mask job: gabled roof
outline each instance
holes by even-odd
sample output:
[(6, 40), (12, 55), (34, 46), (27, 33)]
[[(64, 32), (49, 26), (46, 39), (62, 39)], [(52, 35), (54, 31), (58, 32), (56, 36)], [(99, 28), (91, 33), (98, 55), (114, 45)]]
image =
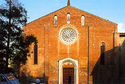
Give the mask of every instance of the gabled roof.
[(114, 24), (118, 24), (116, 23), (111, 21), (100, 17), (90, 13), (77, 8), (72, 6), (69, 6), (73, 8), (74, 8), (83, 12), (85, 12), (89, 14), (99, 18), (112, 23)]
[[(71, 7), (77, 10), (84, 12), (88, 14), (99, 18), (103, 20), (107, 21), (114, 24), (117, 24), (113, 22), (100, 17), (95, 15), (82, 10), (69, 5), (67, 6), (66, 6), (57, 10), (46, 15), (32, 21), (28, 23), (29, 24), (37, 20), (45, 17), (54, 13), (58, 11), (66, 8)], [(26, 25), (27, 25), (28, 24), (26, 24)]]

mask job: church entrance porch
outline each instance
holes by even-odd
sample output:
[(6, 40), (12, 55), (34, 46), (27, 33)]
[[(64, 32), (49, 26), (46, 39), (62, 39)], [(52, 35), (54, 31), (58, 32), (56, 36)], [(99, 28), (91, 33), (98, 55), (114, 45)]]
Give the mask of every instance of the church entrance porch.
[(74, 84), (74, 68), (63, 68), (63, 84)]
[(77, 60), (70, 58), (64, 58), (66, 59), (59, 60), (59, 84), (78, 84), (78, 60)]

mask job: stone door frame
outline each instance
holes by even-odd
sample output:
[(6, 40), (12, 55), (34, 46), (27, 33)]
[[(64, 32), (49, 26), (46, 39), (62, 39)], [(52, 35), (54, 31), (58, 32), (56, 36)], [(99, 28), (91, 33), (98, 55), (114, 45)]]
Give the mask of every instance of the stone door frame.
[(78, 84), (78, 60), (77, 60), (70, 58), (64, 58), (66, 59), (59, 60), (59, 84), (63, 84), (63, 64), (67, 61), (72, 62), (70, 63), (74, 64), (74, 78), (75, 76), (74, 80), (74, 84)]

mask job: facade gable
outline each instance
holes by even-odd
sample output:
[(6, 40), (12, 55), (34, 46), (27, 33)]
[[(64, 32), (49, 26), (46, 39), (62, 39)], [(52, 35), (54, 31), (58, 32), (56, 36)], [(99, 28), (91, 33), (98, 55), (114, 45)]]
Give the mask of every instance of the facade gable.
[[(111, 57), (117, 57), (119, 56), (113, 54), (114, 52), (114, 48), (118, 46), (118, 44), (116, 40), (117, 24), (114, 23), (101, 18), (86, 12), (80, 10), (71, 6), (67, 6), (47, 15), (36, 20), (24, 26), (24, 33), (27, 35), (33, 34), (37, 38), (38, 42), (38, 62), (37, 66), (33, 61), (35, 57), (34, 58), (33, 49), (33, 45), (31, 45), (30, 50), (31, 57), (28, 58), (27, 63), (22, 69), (26, 69), (27, 70), (25, 73), (34, 77), (35, 78), (39, 77), (41, 80), (46, 78), (46, 82), (49, 84), (65, 84), (62, 82), (66, 82), (66, 80), (63, 80), (63, 75), (68, 78), (69, 76), (69, 82), (74, 81), (75, 84), (85, 84), (89, 83), (86, 81), (88, 81), (92, 82), (90, 84), (94, 83), (103, 84), (108, 84), (107, 82), (112, 75), (108, 73), (111, 73), (112, 67), (110, 67), (111, 63), (110, 64), (111, 60), (117, 60), (112, 62), (115, 64), (119, 63), (117, 62), (119, 61), (114, 58)], [(100, 65), (101, 55), (101, 46), (103, 42), (105, 44), (105, 48), (103, 52), (104, 55), (103, 59), (105, 63), (102, 63), (105, 65)], [(84, 20), (85, 24), (83, 26), (81, 23), (81, 17), (85, 15)], [(113, 72), (115, 72), (119, 68), (115, 65), (113, 65), (114, 67)], [(106, 80), (106, 82), (102, 83), (103, 82), (99, 83), (100, 78), (102, 78), (102, 81)], [(106, 73), (105, 78), (100, 77), (104, 74), (100, 74), (102, 73)], [(56, 16), (57, 23), (55, 24), (54, 20), (54, 16)], [(71, 73), (67, 75), (66, 75), (68, 70), (75, 73)], [(73, 74), (74, 80), (70, 80), (73, 79), (70, 74)], [(117, 74), (115, 75), (114, 73), (114, 78), (115, 76), (117, 80)], [(77, 68), (75, 68), (75, 65), (77, 65)], [(106, 78), (105, 80), (106, 76), (108, 76), (107, 79)], [(96, 79), (98, 81), (93, 81)], [(62, 71), (65, 69), (65, 72)], [(69, 14), (68, 16), (66, 15)], [(71, 21), (69, 22), (66, 21)]]
[[(71, 6), (68, 6), (64, 7), (58, 10), (46, 15), (39, 18), (27, 24), (27, 25), (33, 23), (38, 20), (39, 22), (39, 20), (43, 20), (47, 18), (47, 17), (51, 17), (51, 21), (52, 20), (54, 15), (62, 16), (66, 16), (66, 14), (70, 12), (73, 16), (76, 16), (81, 17), (81, 15), (85, 15), (83, 16), (88, 17), (92, 19), (94, 16), (94, 19), (98, 20), (96, 21), (105, 21), (107, 23), (111, 23), (117, 25), (116, 23), (110, 21), (97, 16), (89, 13), (76, 8)], [(101, 23), (102, 22), (100, 22), (100, 23)]]

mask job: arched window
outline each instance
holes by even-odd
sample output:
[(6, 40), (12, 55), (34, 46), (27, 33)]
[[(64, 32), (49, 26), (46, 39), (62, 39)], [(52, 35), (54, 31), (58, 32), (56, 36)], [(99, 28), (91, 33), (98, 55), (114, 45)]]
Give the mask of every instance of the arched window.
[(57, 15), (55, 15), (54, 18), (54, 25), (57, 25)]
[(37, 42), (35, 42), (34, 45), (34, 64), (37, 64), (38, 62), (38, 49)]
[(81, 25), (84, 26), (85, 22), (85, 16), (83, 14), (81, 17)]
[(67, 24), (70, 24), (70, 13), (68, 13), (67, 16)]
[(105, 44), (106, 43), (102, 42), (101, 47), (101, 53), (100, 60), (100, 64), (104, 65), (105, 63)]

